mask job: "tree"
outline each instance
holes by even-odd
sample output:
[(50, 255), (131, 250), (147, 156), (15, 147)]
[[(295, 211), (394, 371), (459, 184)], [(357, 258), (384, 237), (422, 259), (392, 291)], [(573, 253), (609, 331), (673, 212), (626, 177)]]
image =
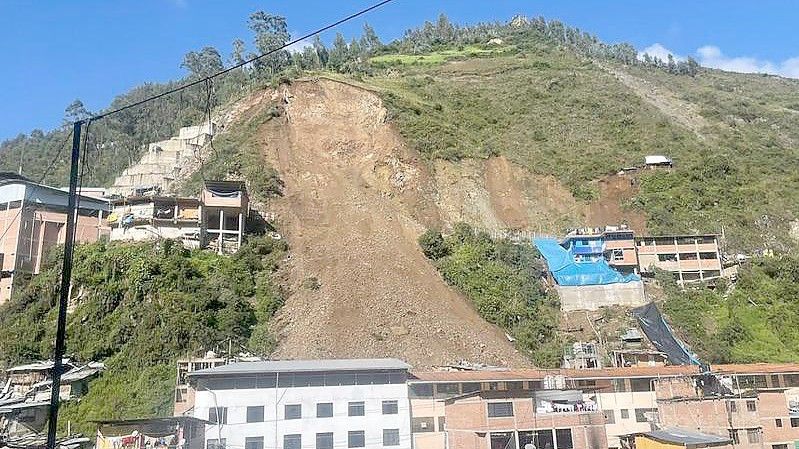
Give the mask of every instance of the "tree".
[(686, 65), (686, 73), (691, 76), (695, 76), (698, 73), (700, 65), (699, 64), (695, 59), (689, 56), (685, 61)]
[(450, 252), (441, 233), (437, 230), (429, 229), (418, 238), (418, 242), (421, 247), (423, 252), (426, 257), (433, 260), (437, 260), (448, 255)]
[(262, 71), (267, 70), (269, 75), (274, 75), (291, 63), (291, 55), (287, 50), (283, 49), (274, 51), (285, 46), (290, 40), (287, 23), (285, 17), (268, 14), (262, 11), (257, 11), (250, 16), (248, 26), (255, 34), (255, 46), (262, 55), (275, 51), (255, 62), (256, 70)]
[(190, 72), (190, 76), (194, 78), (204, 78), (220, 71), (224, 68), (221, 56), (216, 48), (208, 46), (197, 52), (191, 51), (185, 55), (181, 67), (186, 69)]
[(440, 13), (436, 26), (436, 39), (437, 43), (443, 44), (450, 43), (454, 40), (455, 34), (455, 28), (444, 13)]
[(238, 65), (243, 64), (245, 60), (246, 44), (240, 39), (235, 39), (232, 44), (232, 50), (231, 54), (230, 61), (232, 65)]
[(341, 33), (337, 33), (333, 43), (333, 46), (329, 53), (328, 67), (335, 71), (342, 71), (347, 61), (349, 50), (346, 41)]
[(77, 121), (86, 119), (92, 115), (85, 107), (81, 100), (75, 99), (65, 110), (65, 122), (69, 123), (73, 123)]
[(318, 57), (320, 63), (320, 67), (326, 67), (328, 63), (329, 53), (326, 47), (317, 34), (313, 41), (312, 46), (316, 53)]
[(360, 45), (362, 52), (368, 55), (372, 55), (381, 48), (383, 45), (380, 40), (375, 31), (368, 23), (364, 23), (363, 29), (363, 33), (360, 39)]

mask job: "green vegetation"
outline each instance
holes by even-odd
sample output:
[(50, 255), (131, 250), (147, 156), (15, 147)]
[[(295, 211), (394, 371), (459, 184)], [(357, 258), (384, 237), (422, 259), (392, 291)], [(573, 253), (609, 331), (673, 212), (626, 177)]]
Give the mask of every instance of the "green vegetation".
[(248, 192), (256, 200), (263, 201), (282, 194), (283, 184), (278, 173), (268, 162), (264, 156), (260, 134), (261, 128), (283, 113), (277, 106), (263, 104), (257, 112), (231, 125), (230, 131), (213, 140), (213, 146), (207, 160), (202, 161), (200, 169), (192, 174), (182, 187), (184, 193), (194, 195), (199, 194), (204, 179), (227, 179), (234, 178), (247, 180)]
[(663, 307), (668, 319), (702, 360), (713, 363), (758, 362), (794, 362), (799, 359), (799, 347), (796, 343), (799, 339), (799, 259), (795, 255), (772, 258), (758, 258), (743, 267), (734, 286), (721, 285), (712, 290), (704, 287), (679, 290), (669, 275), (665, 273), (657, 278), (665, 288), (667, 298)]
[(459, 289), (471, 300), (479, 314), (486, 320), (503, 328), (515, 339), (518, 347), (528, 353), (537, 367), (559, 367), (563, 349), (557, 331), (559, 317), (558, 304), (545, 294), (539, 281), (543, 270), (537, 250), (529, 246), (493, 240), (485, 234), (474, 232), (467, 224), (457, 224), (450, 235), (445, 238), (437, 231), (429, 230), (418, 239), (424, 252), (434, 263), (447, 283)]
[[(88, 420), (102, 418), (128, 418), (170, 414), (175, 380), (175, 362), (177, 358), (201, 353), (218, 345), (226, 349), (230, 339), (234, 348), (245, 347), (256, 354), (267, 356), (274, 346), (274, 339), (269, 330), (269, 320), (282, 303), (282, 293), (273, 281), (273, 274), (286, 247), (283, 242), (257, 237), (249, 240), (234, 257), (222, 256), (206, 251), (188, 251), (176, 242), (166, 240), (157, 244), (113, 244), (101, 243), (79, 246), (76, 250), (73, 287), (78, 304), (68, 321), (67, 352), (80, 361), (105, 360), (107, 372), (90, 385), (90, 393), (79, 402), (65, 407), (64, 418), (86, 431), (91, 431)], [(54, 336), (60, 255), (56, 253), (43, 273), (30, 280), (22, 291), (0, 309), (0, 358), (6, 365), (50, 357)]]

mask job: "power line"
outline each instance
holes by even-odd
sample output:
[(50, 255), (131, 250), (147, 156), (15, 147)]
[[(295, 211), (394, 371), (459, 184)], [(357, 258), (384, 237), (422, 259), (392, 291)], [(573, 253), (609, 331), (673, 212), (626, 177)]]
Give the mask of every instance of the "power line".
[(164, 97), (210, 80), (252, 63), (260, 59), (273, 54), (290, 46), (321, 33), (367, 13), (395, 0), (383, 0), (379, 2), (339, 20), (316, 30), (308, 33), (286, 43), (281, 46), (256, 56), (206, 77), (189, 82), (177, 87), (122, 107), (103, 113), (92, 116), (90, 120), (99, 120), (122, 111), (130, 109), (154, 100)]

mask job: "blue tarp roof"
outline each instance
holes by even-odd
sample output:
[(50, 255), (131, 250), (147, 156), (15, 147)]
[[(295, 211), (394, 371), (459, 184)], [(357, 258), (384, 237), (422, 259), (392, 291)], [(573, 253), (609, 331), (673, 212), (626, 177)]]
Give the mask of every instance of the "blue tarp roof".
[(545, 258), (549, 269), (558, 284), (564, 286), (602, 285), (640, 281), (640, 277), (634, 274), (624, 275), (613, 268), (603, 259), (587, 262), (576, 262), (572, 253), (561, 245), (557, 240), (550, 238), (536, 238), (533, 243)]

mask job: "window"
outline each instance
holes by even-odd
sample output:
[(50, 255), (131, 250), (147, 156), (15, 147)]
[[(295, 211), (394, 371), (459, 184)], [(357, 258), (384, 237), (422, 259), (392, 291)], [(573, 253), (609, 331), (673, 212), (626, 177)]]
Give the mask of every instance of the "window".
[(614, 387), (614, 391), (617, 392), (625, 392), (629, 391), (625, 379), (612, 379), (612, 383)]
[(647, 413), (652, 413), (656, 411), (658, 409), (650, 408), (642, 408), (638, 409), (635, 409), (636, 422), (638, 422), (643, 423), (648, 422), (647, 417)]
[(413, 417), (412, 420), (412, 433), (434, 432), (434, 417)]
[(790, 421), (791, 427), (796, 428), (794, 427), (799, 427), (799, 418), (790, 418)]
[(226, 439), (220, 439), (222, 440), (214, 439), (209, 439), (208, 441), (207, 439), (206, 449), (224, 449), (226, 445)]
[(775, 421), (775, 426), (779, 428), (782, 427), (783, 427), (782, 419), (777, 418)]
[(605, 420), (606, 424), (615, 424), (615, 415), (613, 410), (604, 410), (604, 412)]
[(627, 409), (621, 409), (620, 411), (620, 415), (621, 419), (629, 419), (629, 410)]
[(382, 401), (382, 414), (387, 415), (398, 414), (398, 401), (394, 400)]
[(509, 417), (513, 416), (513, 406), (512, 402), (496, 402), (494, 403), (488, 403), (488, 417)]
[(300, 419), (302, 414), (301, 411), (301, 404), (286, 404), (284, 410), (285, 420), (296, 419)]
[(264, 421), (264, 406), (248, 406), (246, 413), (247, 413), (246, 420), (247, 423), (262, 422)]
[(667, 261), (672, 262), (676, 262), (677, 260), (677, 255), (672, 253), (668, 253), (670, 254), (658, 254), (658, 260), (662, 262), (666, 262)]
[(301, 441), (301, 434), (288, 434), (284, 436), (283, 449), (301, 449), (302, 444)]
[(235, 389), (251, 389), (256, 388), (257, 383), (257, 379), (254, 377), (243, 377), (235, 379)]
[(383, 429), (383, 446), (399, 446), (400, 443), (399, 438), (399, 429)]
[(444, 416), (439, 416), (438, 419), (438, 430), (439, 432), (443, 432), (445, 431), (445, 427), (446, 417)]
[(557, 449), (572, 449), (574, 448), (572, 436), (571, 429), (557, 429), (555, 430)]
[(704, 252), (700, 253), (700, 259), (705, 260), (713, 260), (717, 259), (717, 254), (714, 252)]
[(356, 448), (365, 447), (365, 431), (348, 431), (348, 448)]
[(750, 412), (756, 412), (757, 410), (756, 402), (753, 400), (748, 400), (747, 402), (746, 400), (747, 411)]
[(365, 416), (365, 409), (364, 402), (349, 402), (348, 407), (348, 416)]
[(523, 390), (524, 388), (524, 383), (521, 381), (510, 381), (506, 382), (506, 389), (509, 390)]
[(333, 449), (334, 446), (333, 441), (333, 432), (328, 432), (326, 433), (316, 433), (316, 444), (315, 449)]
[(729, 436), (733, 443), (733, 445), (737, 445), (740, 444), (740, 440), (737, 429), (730, 429), (729, 432)]
[(263, 449), (264, 445), (264, 437), (245, 437), (245, 449)]
[(766, 388), (767, 386), (766, 377), (762, 375), (752, 375), (748, 376), (737, 376), (736, 380), (738, 385), (742, 389), (749, 389)]
[(786, 444), (775, 444), (771, 446), (772, 448), (773, 449), (788, 449), (788, 445)]
[(227, 424), (227, 407), (220, 407), (218, 408), (209, 408), (209, 416), (208, 421), (212, 424)]
[(759, 443), (761, 442), (761, 434), (759, 429), (755, 428), (753, 429), (747, 429), (747, 437), (748, 441), (750, 444)]
[(513, 432), (498, 432), (490, 434), (490, 449), (516, 449), (516, 444)]
[(729, 411), (732, 413), (737, 413), (737, 403), (734, 401), (729, 401), (728, 403)]
[(630, 379), (631, 389), (634, 392), (644, 392), (653, 391), (652, 384), (652, 379), (648, 378), (636, 378), (634, 379)]
[(433, 397), (433, 386), (430, 384), (411, 384), (410, 389), (410, 396), (419, 398), (426, 397)]
[(459, 388), (459, 384), (455, 383), (443, 383), (436, 385), (436, 390), (437, 396), (446, 396), (444, 397), (460, 394)]
[(613, 249), (612, 252), (612, 261), (623, 261), (624, 259), (624, 253), (622, 249)]
[(798, 387), (799, 385), (799, 374), (785, 374), (783, 375), (784, 385), (786, 387)]
[[(479, 383), (473, 382), (475, 383), (463, 383), (462, 386), (462, 391), (464, 394), (474, 392), (480, 391), (481, 388)], [(799, 379), (797, 382), (797, 386), (799, 386)]]
[[(550, 429), (541, 429), (533, 431), (518, 431), (519, 448), (524, 448), (527, 444), (531, 444), (535, 447), (541, 449), (554, 449), (554, 444), (553, 431)], [(515, 448), (515, 446), (512, 442), (509, 448)]]
[(317, 418), (332, 417), (333, 415), (333, 403), (317, 403), (317, 410), (316, 414)]

